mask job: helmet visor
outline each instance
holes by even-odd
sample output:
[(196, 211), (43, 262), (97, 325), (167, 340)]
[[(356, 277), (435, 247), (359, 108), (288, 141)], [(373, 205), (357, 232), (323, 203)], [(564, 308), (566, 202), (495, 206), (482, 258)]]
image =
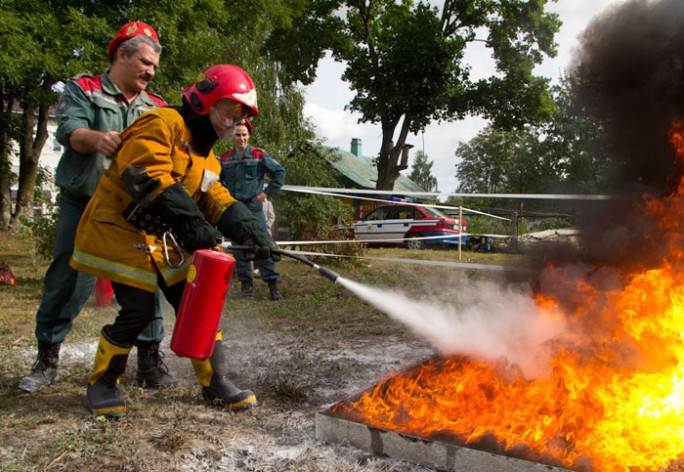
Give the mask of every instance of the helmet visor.
[(228, 126), (231, 126), (243, 120), (247, 117), (249, 110), (242, 104), (229, 99), (221, 99), (212, 107), (212, 111), (216, 114), (216, 118)]
[(248, 113), (248, 108), (239, 103), (229, 99), (220, 99), (211, 109), (210, 115), (212, 124), (219, 139), (226, 141), (230, 141), (233, 137), (236, 125), (244, 120)]

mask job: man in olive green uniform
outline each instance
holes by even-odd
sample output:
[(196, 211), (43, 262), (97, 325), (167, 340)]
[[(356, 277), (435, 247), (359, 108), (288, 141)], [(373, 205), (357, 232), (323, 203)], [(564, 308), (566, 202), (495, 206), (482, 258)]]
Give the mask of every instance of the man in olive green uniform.
[[(78, 222), (97, 186), (103, 171), (121, 145), (120, 132), (144, 112), (166, 105), (162, 98), (144, 91), (157, 70), (161, 49), (158, 36), (152, 27), (136, 20), (123, 26), (109, 45), (108, 54), (112, 69), (99, 76), (83, 75), (68, 81), (57, 105), (58, 121), (57, 140), (66, 147), (56, 170), (56, 184), (60, 189), (58, 222), (52, 262), (45, 276), (43, 297), (37, 313), (35, 334), (38, 342), (38, 356), (30, 372), (17, 387), (27, 392), (35, 392), (54, 382), (58, 364), (60, 345), (72, 327), (73, 322), (92, 292), (96, 278), (76, 271), (69, 266)], [(158, 346), (164, 335), (161, 314), (161, 304), (157, 303), (157, 314), (138, 339), (138, 383), (144, 386), (156, 387), (175, 383), (162, 362)]]

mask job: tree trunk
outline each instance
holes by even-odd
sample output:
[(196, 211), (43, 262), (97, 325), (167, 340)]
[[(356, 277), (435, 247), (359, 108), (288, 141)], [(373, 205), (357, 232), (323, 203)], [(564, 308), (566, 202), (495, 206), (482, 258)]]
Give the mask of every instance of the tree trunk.
[[(11, 202), (10, 187), (10, 181), (8, 173), (2, 173), (0, 176), (0, 231), (6, 231), (9, 227), (8, 223), (9, 219)], [(0, 160), (4, 160), (7, 156), (2, 156)]]
[(395, 181), (399, 176), (399, 166), (397, 165), (399, 157), (401, 153), (401, 148), (394, 146), (390, 141), (389, 146), (382, 146), (378, 160), (378, 176), (376, 184), (376, 190), (393, 190)]
[(377, 162), (378, 174), (376, 185), (376, 190), (393, 190), (396, 181), (400, 175), (400, 171), (408, 167), (405, 162), (400, 161), (405, 145), (411, 119), (405, 114), (397, 143), (394, 145), (392, 139), (397, 125), (383, 126), (383, 140)]
[[(12, 229), (18, 229), (20, 222), (20, 217), (25, 214), (29, 218), (33, 218), (33, 200), (38, 169), (39, 158), (48, 136), (47, 126), (48, 122), (48, 105), (41, 105), (38, 109), (38, 121), (36, 129), (36, 109), (34, 105), (25, 103), (23, 107), (22, 126), (22, 138), (20, 146), (20, 163), (17, 198), (10, 225)], [(34, 128), (36, 131), (34, 140)]]
[(0, 119), (0, 230), (7, 230), (11, 208), (11, 195), (10, 191), (11, 183), (10, 175), (11, 169), (10, 159), (11, 153), (11, 129), (13, 97), (5, 93), (5, 88), (0, 86), (0, 113), (2, 113), (2, 119)]

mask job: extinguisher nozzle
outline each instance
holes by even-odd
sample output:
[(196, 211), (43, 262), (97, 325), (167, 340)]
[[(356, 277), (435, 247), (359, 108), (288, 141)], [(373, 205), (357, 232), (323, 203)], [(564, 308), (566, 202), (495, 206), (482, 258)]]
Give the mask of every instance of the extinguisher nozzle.
[[(271, 252), (273, 253), (282, 255), (293, 259), (303, 263), (319, 271), (320, 274), (333, 282), (337, 281), (340, 275), (333, 271), (324, 267), (322, 267), (303, 257), (290, 251), (279, 249), (272, 249)], [(230, 250), (247, 250), (251, 248), (248, 246), (225, 246), (225, 249)]]
[(333, 282), (336, 282), (339, 277), (339, 274), (331, 270), (324, 267), (320, 267), (319, 269), (319, 273)]

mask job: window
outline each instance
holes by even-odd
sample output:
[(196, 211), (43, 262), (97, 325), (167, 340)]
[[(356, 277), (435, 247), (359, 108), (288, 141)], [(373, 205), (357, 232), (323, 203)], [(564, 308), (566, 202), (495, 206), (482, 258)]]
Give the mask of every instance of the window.
[(369, 221), (381, 220), (388, 219), (387, 216), (389, 207), (380, 207), (382, 208), (378, 208), (369, 214), (364, 220)]
[(413, 213), (410, 208), (404, 208), (399, 210), (398, 215), (398, 219), (411, 219), (414, 217)]

